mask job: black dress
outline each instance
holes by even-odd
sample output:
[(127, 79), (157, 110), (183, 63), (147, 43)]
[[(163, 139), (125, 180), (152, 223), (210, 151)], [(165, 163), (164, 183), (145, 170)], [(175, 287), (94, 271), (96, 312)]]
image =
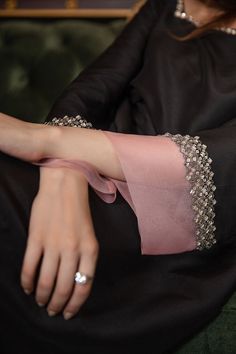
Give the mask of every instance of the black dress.
[(39, 171), (36, 167), (5, 155), (0, 154), (0, 231), (1, 235), (0, 254), (0, 272), (1, 354), (16, 354), (16, 348), (20, 354), (67, 354), (166, 353), (172, 352), (199, 331), (219, 314), (222, 307), (236, 289), (236, 79), (236, 37), (216, 29), (200, 38), (182, 43), (171, 37), (169, 31), (183, 36), (195, 27), (191, 22), (174, 17), (176, 0), (149, 0), (113, 44), (71, 84), (56, 103), (48, 117), (81, 114), (97, 128), (120, 132), (153, 135), (166, 133), (198, 135), (208, 148), (208, 152), (213, 161), (212, 167), (215, 173), (216, 195), (216, 228), (217, 245), (206, 251), (195, 251), (172, 255), (152, 256), (142, 256), (140, 250), (140, 240), (136, 217), (128, 204), (119, 194), (114, 204), (105, 204), (90, 187), (90, 203), (96, 234), (100, 244), (100, 254), (92, 294), (77, 316), (66, 322), (61, 315), (49, 319), (45, 309), (38, 307), (33, 296), (26, 296), (20, 285), (20, 272), (26, 244), (29, 216), (32, 202), (38, 190)]

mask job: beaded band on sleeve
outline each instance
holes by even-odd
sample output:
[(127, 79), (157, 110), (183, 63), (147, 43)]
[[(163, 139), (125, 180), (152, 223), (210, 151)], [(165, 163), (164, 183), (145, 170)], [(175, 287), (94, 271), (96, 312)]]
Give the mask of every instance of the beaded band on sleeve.
[(57, 126), (63, 126), (81, 128), (94, 129), (92, 125), (92, 123), (86, 121), (88, 120), (84, 119), (79, 115), (78, 115), (75, 117), (70, 117), (66, 115), (62, 118), (58, 118), (56, 117), (52, 119), (52, 121), (45, 122), (44, 124), (46, 125)]
[(207, 146), (202, 143), (199, 136), (191, 137), (188, 135), (183, 136), (179, 134), (173, 135), (167, 132), (164, 136), (170, 137), (179, 147), (185, 161), (186, 171), (186, 178), (190, 183), (191, 188), (190, 192), (192, 199), (192, 206), (195, 215), (194, 220), (196, 227), (196, 249), (201, 250), (210, 248), (217, 242), (215, 238), (215, 232), (216, 228), (214, 222), (215, 215), (214, 208), (216, 201), (214, 196), (214, 192), (216, 189), (213, 179), (214, 174), (211, 168), (212, 161), (207, 152)]

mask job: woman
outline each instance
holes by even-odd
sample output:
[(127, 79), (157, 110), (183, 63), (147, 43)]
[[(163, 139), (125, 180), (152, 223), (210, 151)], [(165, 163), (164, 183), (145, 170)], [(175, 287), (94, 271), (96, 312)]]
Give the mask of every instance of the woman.
[[(35, 125), (2, 115), (0, 120), (1, 180), (1, 308), (3, 328), (1, 342), (1, 353), (15, 353), (16, 345), (20, 353), (135, 353), (154, 352), (163, 353), (172, 352), (199, 331), (215, 317), (235, 290), (235, 274), (236, 148), (236, 88), (235, 83), (236, 31), (236, 5), (234, 0), (198, 0), (172, 1), (149, 0), (113, 44), (70, 85), (53, 107), (48, 120), (59, 117), (48, 125)], [(72, 118), (79, 115), (88, 120), (95, 129), (71, 129)], [(81, 127), (80, 116), (73, 122)], [(38, 167), (32, 165), (40, 165), (40, 184)]]

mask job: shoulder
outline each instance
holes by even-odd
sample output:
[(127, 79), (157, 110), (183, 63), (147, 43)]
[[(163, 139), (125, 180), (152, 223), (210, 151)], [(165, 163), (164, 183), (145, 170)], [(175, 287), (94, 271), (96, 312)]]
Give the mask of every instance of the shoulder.
[(164, 15), (164, 17), (170, 12), (174, 12), (176, 7), (177, 0), (143, 0), (139, 6), (139, 8), (134, 18), (140, 19), (145, 19), (146, 22), (150, 22), (148, 21), (154, 22), (159, 21)]

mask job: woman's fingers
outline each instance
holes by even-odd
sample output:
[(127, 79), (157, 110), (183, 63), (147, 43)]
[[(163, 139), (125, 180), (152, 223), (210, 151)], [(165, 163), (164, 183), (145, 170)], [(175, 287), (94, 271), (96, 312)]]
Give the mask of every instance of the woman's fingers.
[(37, 286), (36, 295), (36, 302), (41, 306), (45, 305), (48, 301), (53, 289), (58, 270), (59, 262), (59, 256), (54, 250), (46, 249), (44, 255), (43, 260), (41, 266), (40, 273)]
[(32, 292), (34, 288), (34, 281), (37, 268), (42, 255), (43, 250), (41, 244), (36, 241), (36, 239), (32, 237), (28, 239), (28, 241), (24, 258), (22, 267), (21, 276), (21, 284), (25, 292), (28, 294)]
[(60, 263), (59, 270), (57, 276), (57, 282), (50, 302), (47, 307), (48, 315), (53, 316), (62, 310), (71, 295), (73, 289), (74, 281), (74, 276), (76, 271), (79, 258), (79, 252), (74, 253), (67, 253), (62, 255)]
[(40, 174), (40, 186), (38, 194), (34, 201), (31, 212), (28, 242), (24, 259), (21, 278), (22, 280), (22, 285), (29, 293), (33, 291), (36, 275), (36, 270), (39, 275), (37, 279), (36, 300), (39, 304), (46, 305), (49, 315), (53, 315), (63, 311), (65, 319), (67, 317), (66, 312), (71, 312), (70, 318), (76, 313), (87, 298), (91, 290), (92, 282), (82, 285), (75, 284), (75, 274), (79, 271), (90, 276), (94, 276), (98, 252), (98, 244), (96, 239), (88, 201), (88, 183), (85, 177), (77, 171), (75, 175), (64, 170), (59, 173), (51, 173), (50, 169), (44, 169), (44, 173)]
[(74, 285), (74, 289), (71, 297), (69, 301), (63, 311), (64, 318), (67, 320), (74, 316), (78, 312), (80, 308), (87, 299), (91, 291), (96, 265), (98, 254), (98, 244), (94, 241), (84, 252), (82, 251), (80, 262), (77, 271), (79, 271), (82, 277), (84, 275), (88, 277), (88, 281), (84, 284), (76, 283), (74, 279), (73, 280)]

